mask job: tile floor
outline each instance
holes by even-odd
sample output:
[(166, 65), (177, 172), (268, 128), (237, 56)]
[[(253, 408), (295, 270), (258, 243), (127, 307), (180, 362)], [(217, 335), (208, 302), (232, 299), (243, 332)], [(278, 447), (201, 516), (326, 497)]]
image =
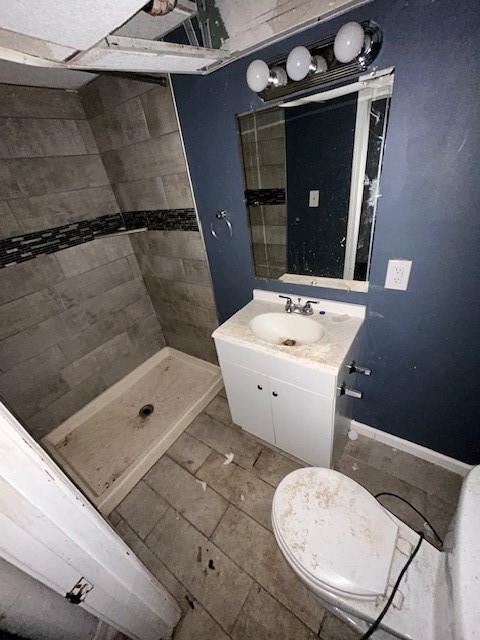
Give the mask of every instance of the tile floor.
[[(183, 611), (183, 617), (175, 632), (174, 640), (311, 640), (318, 637), (324, 640), (352, 640), (358, 636), (341, 621), (325, 610), (313, 594), (307, 590), (286, 563), (277, 547), (271, 530), (270, 511), (274, 490), (283, 476), (302, 465), (245, 433), (233, 424), (225, 397), (221, 392), (144, 477), (109, 517), (120, 535), (157, 578), (177, 600)], [(427, 515), (443, 536), (455, 509), (461, 483), (461, 477), (414, 457), (363, 437), (349, 442), (337, 465), (338, 470), (353, 478), (372, 492), (389, 491), (401, 494)], [(384, 504), (413, 527), (423, 527), (423, 522), (405, 506), (385, 497)], [(225, 454), (234, 453), (233, 463), (225, 465)]]

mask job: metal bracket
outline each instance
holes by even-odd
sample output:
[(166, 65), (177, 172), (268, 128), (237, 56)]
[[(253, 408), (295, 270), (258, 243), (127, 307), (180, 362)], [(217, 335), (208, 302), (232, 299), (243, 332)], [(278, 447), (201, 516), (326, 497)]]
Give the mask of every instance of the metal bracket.
[(65, 598), (71, 603), (77, 605), (84, 601), (87, 595), (93, 588), (93, 584), (89, 583), (84, 577), (81, 577), (70, 591), (66, 593)]

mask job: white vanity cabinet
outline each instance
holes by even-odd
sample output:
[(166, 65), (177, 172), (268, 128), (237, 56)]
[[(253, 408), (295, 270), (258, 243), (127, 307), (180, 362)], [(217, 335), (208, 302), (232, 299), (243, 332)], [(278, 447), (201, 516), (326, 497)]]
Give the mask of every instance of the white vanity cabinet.
[[(274, 293), (256, 291), (252, 301), (214, 331), (213, 335), (233, 422), (247, 431), (304, 461), (316, 466), (331, 467), (343, 449), (350, 424), (352, 403), (358, 401), (350, 396), (356, 394), (356, 374), (349, 373), (348, 362), (357, 361), (360, 330), (364, 315), (364, 307), (331, 301), (320, 301), (324, 315), (315, 319), (321, 329), (321, 337), (306, 349), (288, 350), (269, 343), (257, 337), (252, 331), (252, 319), (262, 314), (278, 322), (284, 312), (284, 305), (277, 302)], [(339, 395), (342, 384), (346, 394)]]
[(332, 447), (334, 400), (254, 370), (226, 361), (221, 361), (221, 368), (233, 422), (258, 437), (308, 462), (322, 466), (329, 466)]
[(341, 449), (345, 441), (351, 404), (351, 398), (337, 397), (337, 377), (335, 373), (326, 373), (320, 370), (299, 365), (264, 354), (253, 354), (248, 348), (219, 340), (215, 341), (233, 422), (252, 434), (309, 463), (318, 466), (331, 467), (335, 458), (335, 449)]

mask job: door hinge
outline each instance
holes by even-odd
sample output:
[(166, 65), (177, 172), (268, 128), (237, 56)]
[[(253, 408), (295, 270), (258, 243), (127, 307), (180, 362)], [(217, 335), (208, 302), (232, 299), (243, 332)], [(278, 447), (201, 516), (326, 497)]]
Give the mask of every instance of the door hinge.
[(88, 593), (93, 589), (93, 585), (87, 581), (84, 577), (81, 577), (70, 591), (66, 593), (65, 598), (73, 604), (79, 604), (84, 601)]

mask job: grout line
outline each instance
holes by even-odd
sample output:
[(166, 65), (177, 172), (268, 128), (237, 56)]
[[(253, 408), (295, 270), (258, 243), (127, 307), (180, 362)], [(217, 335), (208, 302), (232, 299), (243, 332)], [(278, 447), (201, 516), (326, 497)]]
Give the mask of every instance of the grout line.
[(72, 121), (77, 122), (81, 122), (85, 123), (89, 120), (85, 117), (75, 117), (53, 116), (44, 116), (14, 115), (5, 115), (0, 115), (0, 119), (28, 120), (41, 120), (66, 121), (70, 122)]
[[(196, 436), (191, 432), (187, 431), (188, 435), (194, 438), (194, 439), (208, 447), (220, 455), (225, 456), (223, 452)], [(235, 430), (238, 428), (232, 423), (225, 423), (214, 418), (208, 414), (204, 411), (199, 414), (200, 415), (204, 414), (222, 424)], [(255, 473), (251, 473), (254, 477), (264, 482), (272, 488), (276, 489), (278, 485), (273, 484), (273, 483), (266, 480)], [(237, 462), (236, 465), (242, 469), (248, 472), (253, 472), (255, 467), (247, 468), (243, 466)], [(262, 448), (255, 461), (254, 465), (260, 456), (263, 449), (269, 449), (271, 448), (265, 445), (261, 445)], [(247, 437), (250, 437), (250, 435), (243, 432), (242, 429), (241, 434)], [(281, 456), (284, 454), (278, 453), (275, 449), (271, 449), (276, 454)], [(261, 441), (253, 440), (259, 444), (262, 444), (259, 442)], [(288, 460), (290, 458), (285, 458)]]
[(243, 612), (245, 605), (245, 604), (249, 598), (253, 590), (258, 587), (263, 588), (254, 580), (252, 580), (252, 584), (239, 610), (237, 615), (234, 620), (232, 626), (232, 634), (238, 621), (240, 617)]
[[(91, 186), (84, 186), (73, 189), (64, 189), (57, 191), (50, 191), (39, 194), (32, 195), (26, 194), (14, 197), (9, 197), (2, 200), (9, 203), (13, 201), (37, 198), (42, 198), (45, 196), (52, 196), (77, 192), (88, 191), (100, 189), (111, 188), (111, 186), (109, 182)], [(101, 215), (114, 215), (122, 212), (118, 210), (113, 212)], [(74, 220), (67, 224), (72, 224), (80, 220)], [(36, 231), (30, 232), (26, 231), (22, 233), (36, 233)], [(87, 155), (99, 155), (97, 154), (84, 154)], [(52, 157), (61, 157), (59, 156), (49, 156)], [(77, 156), (81, 158), (85, 156)]]

